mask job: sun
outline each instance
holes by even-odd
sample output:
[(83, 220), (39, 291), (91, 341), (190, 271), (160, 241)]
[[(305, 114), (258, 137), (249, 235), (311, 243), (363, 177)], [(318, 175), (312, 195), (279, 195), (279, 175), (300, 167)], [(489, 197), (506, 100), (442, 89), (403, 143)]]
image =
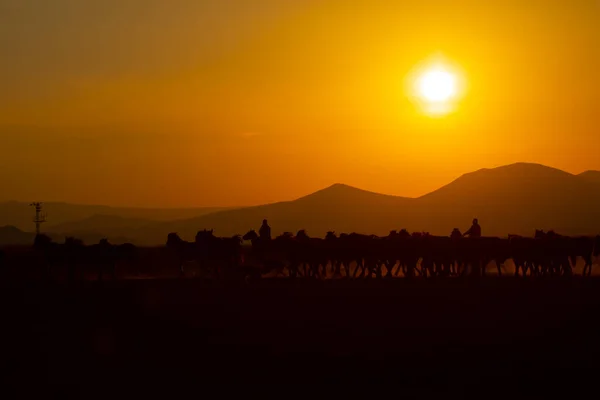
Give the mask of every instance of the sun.
[(459, 66), (445, 57), (440, 56), (436, 56), (422, 62), (415, 66), (406, 78), (407, 89), (408, 95), (412, 102), (425, 114), (432, 117), (437, 117), (444, 116), (456, 110), (459, 102), (464, 97), (466, 87), (464, 74)]
[(420, 78), (418, 84), (418, 89), (419, 93), (426, 101), (433, 102), (444, 102), (449, 100), (457, 94), (456, 81), (456, 77), (451, 73), (442, 69), (433, 69), (425, 72)]

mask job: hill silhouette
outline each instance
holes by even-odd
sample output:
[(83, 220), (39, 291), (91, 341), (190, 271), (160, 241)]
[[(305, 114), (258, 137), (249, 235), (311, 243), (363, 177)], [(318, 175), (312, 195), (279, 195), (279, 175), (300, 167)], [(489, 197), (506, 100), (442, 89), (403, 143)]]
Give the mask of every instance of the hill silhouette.
[(0, 227), (0, 246), (7, 245), (31, 245), (33, 242), (35, 237), (35, 233), (27, 232), (22, 231), (16, 227), (9, 225), (7, 226)]
[(597, 207), (600, 196), (600, 185), (560, 170), (537, 164), (518, 163), (492, 169), (484, 169), (464, 175), (450, 184), (420, 198), (418, 205), (429, 213), (427, 228), (435, 231), (446, 230), (452, 225), (460, 222), (467, 223), (471, 217), (479, 217), (488, 234), (500, 235), (509, 233), (530, 234), (536, 229), (551, 229), (568, 234), (587, 234), (597, 233), (600, 229), (600, 214)]
[(585, 180), (589, 182), (600, 184), (600, 171), (590, 170), (588, 170), (578, 175), (578, 177)]
[[(98, 243), (101, 239), (108, 238), (111, 243), (116, 244), (126, 243), (135, 241), (135, 239), (129, 237), (125, 237), (118, 234), (110, 235), (106, 235), (102, 233), (83, 231), (75, 231), (65, 233), (45, 232), (54, 241), (58, 243), (63, 243), (66, 237), (72, 236), (80, 239), (87, 245)], [(9, 226), (0, 227), (0, 247), (9, 246), (29, 246), (34, 243), (35, 233), (33, 232), (22, 231), (16, 227), (8, 225)]]
[(385, 195), (366, 191), (341, 184), (335, 184), (331, 186), (295, 200), (213, 213), (193, 219), (178, 221), (163, 225), (171, 231), (178, 232), (184, 237), (193, 238), (198, 229), (214, 229), (218, 234), (229, 235), (244, 233), (250, 229), (258, 229), (262, 220), (266, 218), (274, 228), (273, 233), (277, 234), (286, 231), (296, 232), (301, 229), (307, 229), (309, 233), (321, 235), (332, 229), (337, 231), (388, 232), (390, 215), (399, 217), (404, 214), (407, 205), (413, 203), (414, 199)]
[(554, 229), (565, 234), (596, 234), (600, 232), (600, 185), (564, 171), (538, 164), (518, 163), (492, 169), (484, 169), (463, 175), (449, 184), (433, 192), (418, 198), (408, 198), (378, 194), (340, 184), (334, 185), (293, 201), (219, 212), (188, 220), (170, 224), (170, 229), (191, 238), (197, 229), (213, 228), (218, 234), (227, 235), (244, 232), (252, 228), (257, 228), (263, 218), (268, 218), (274, 233), (307, 229), (310, 235), (323, 236), (328, 230), (369, 233), (384, 235), (391, 229), (425, 230), (433, 234), (448, 235), (455, 226), (466, 231), (473, 217), (479, 217), (485, 235), (505, 236), (509, 233), (532, 235), (535, 229)]
[[(150, 215), (148, 210), (130, 211), (127, 217), (100, 214), (88, 216), (77, 221), (46, 227), (48, 231), (62, 237), (70, 235), (94, 238), (106, 236), (115, 242), (126, 239), (140, 245), (164, 244), (168, 233), (175, 232), (191, 241), (199, 229), (214, 229), (217, 235), (226, 236), (244, 233), (250, 229), (258, 229), (262, 220), (268, 219), (274, 235), (287, 231), (295, 232), (305, 228), (311, 236), (323, 236), (328, 230), (384, 235), (392, 229), (406, 228), (410, 231), (425, 231), (438, 235), (448, 235), (456, 226), (463, 231), (469, 227), (472, 218), (477, 217), (482, 225), (484, 235), (505, 236), (510, 233), (531, 236), (535, 229), (552, 229), (568, 235), (600, 234), (600, 191), (599, 172), (593, 171), (578, 175), (538, 164), (517, 163), (496, 168), (480, 170), (465, 174), (447, 185), (418, 198), (410, 198), (374, 193), (339, 183), (294, 200), (243, 208), (219, 210), (190, 218), (183, 217), (169, 221), (154, 221), (150, 218), (136, 218), (131, 215)], [(24, 212), (31, 218), (31, 210), (23, 205)], [(7, 222), (0, 218), (0, 223)]]
[[(76, 222), (92, 218), (85, 230), (94, 230), (98, 227), (102, 227), (107, 223), (97, 216), (115, 217), (159, 221), (170, 221), (195, 217), (224, 209), (216, 207), (169, 209), (135, 208), (125, 208), (96, 205), (83, 205), (58, 202), (44, 202), (44, 208), (49, 217), (45, 229), (52, 231), (55, 227), (59, 228), (63, 224)], [(12, 225), (22, 230), (32, 230), (32, 209), (27, 202), (11, 201), (0, 203), (0, 224)], [(132, 221), (133, 226), (137, 221)]]
[(99, 214), (80, 220), (67, 222), (55, 225), (51, 225), (50, 229), (54, 232), (60, 233), (83, 232), (101, 232), (108, 236), (120, 235), (124, 230), (133, 229), (141, 229), (157, 223), (157, 221), (148, 219), (134, 218), (128, 218), (112, 215), (99, 215)]

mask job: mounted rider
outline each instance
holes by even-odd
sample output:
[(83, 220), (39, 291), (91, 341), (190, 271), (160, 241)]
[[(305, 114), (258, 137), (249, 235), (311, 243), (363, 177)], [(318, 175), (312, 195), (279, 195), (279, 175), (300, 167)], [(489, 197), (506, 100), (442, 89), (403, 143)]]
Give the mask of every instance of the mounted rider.
[(264, 219), (261, 227), (259, 230), (259, 238), (260, 236), (261, 241), (270, 241), (271, 239), (271, 229), (266, 219)]
[(468, 236), (471, 238), (480, 238), (481, 236), (481, 227), (478, 222), (478, 218), (474, 218), (476, 219), (473, 219), (471, 228), (466, 232), (462, 235), (464, 236)]

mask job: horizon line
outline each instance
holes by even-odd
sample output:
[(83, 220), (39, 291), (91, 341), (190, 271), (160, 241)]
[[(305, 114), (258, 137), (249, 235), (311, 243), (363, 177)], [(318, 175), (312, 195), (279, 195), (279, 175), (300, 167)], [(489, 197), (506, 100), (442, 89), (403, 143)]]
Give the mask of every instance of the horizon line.
[[(589, 169), (578, 173), (569, 172), (569, 171), (535, 162), (529, 162), (522, 161), (512, 163), (499, 165), (494, 167), (483, 167), (478, 169), (463, 173), (447, 183), (435, 189), (418, 196), (407, 196), (378, 192), (361, 188), (341, 182), (335, 182), (321, 188), (295, 198), (270, 202), (254, 204), (225, 206), (221, 205), (187, 206), (143, 206), (121, 205), (114, 205), (80, 202), (72, 202), (64, 200), (51, 200), (41, 201), (45, 203), (61, 204), (73, 206), (102, 207), (117, 209), (124, 209), (145, 210), (150, 211), (155, 210), (168, 211), (183, 210), (206, 209), (214, 208), (223, 211), (227, 209), (235, 209), (250, 208), (282, 203), (293, 202), (310, 196), (336, 186), (345, 186), (349, 188), (373, 194), (391, 197), (407, 199), (418, 199), (433, 193), (467, 175), (478, 172), (488, 170), (492, 170), (519, 165), (523, 165), (538, 166), (563, 172), (573, 176), (578, 176), (588, 172), (600, 172), (600, 170)], [(11, 199), (9, 200), (0, 200), (0, 204), (17, 203), (31, 203), (31, 200), (19, 200)]]

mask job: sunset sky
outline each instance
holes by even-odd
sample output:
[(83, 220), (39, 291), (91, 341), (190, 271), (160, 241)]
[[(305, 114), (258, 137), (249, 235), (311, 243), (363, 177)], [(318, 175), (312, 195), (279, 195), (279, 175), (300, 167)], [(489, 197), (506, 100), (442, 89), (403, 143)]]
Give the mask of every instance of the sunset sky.
[[(0, 0), (0, 200), (51, 201), (154, 207), (251, 205), (295, 198), (338, 182), (378, 192), (407, 196), (421, 196), (466, 172), (521, 161), (541, 163), (575, 173), (600, 168), (600, 0), (413, 1), (285, 0)], [(462, 71), (464, 95), (450, 114), (435, 117), (424, 112), (407, 93), (407, 78), (433, 57), (443, 57)]]

